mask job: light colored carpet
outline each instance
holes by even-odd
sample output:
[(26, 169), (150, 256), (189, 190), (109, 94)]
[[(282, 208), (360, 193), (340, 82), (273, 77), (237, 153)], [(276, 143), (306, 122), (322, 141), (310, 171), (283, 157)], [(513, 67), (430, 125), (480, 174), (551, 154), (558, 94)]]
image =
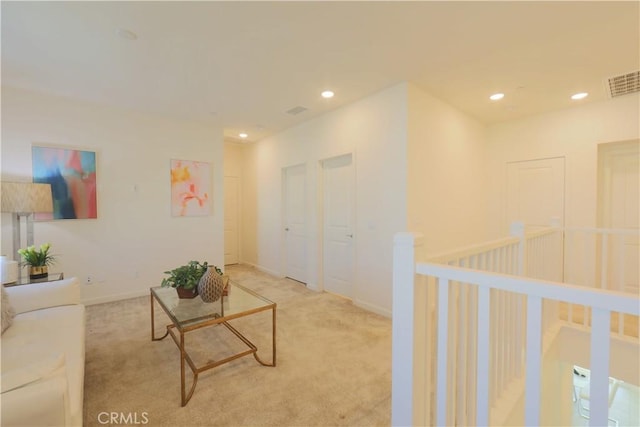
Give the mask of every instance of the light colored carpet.
[[(176, 426), (365, 426), (390, 425), (391, 379), (391, 320), (355, 307), (350, 301), (325, 293), (317, 293), (292, 280), (277, 279), (246, 266), (234, 266), (226, 269), (232, 279), (277, 303), (277, 364), (275, 368), (262, 366), (250, 355), (200, 374), (194, 395), (186, 407), (180, 407), (180, 372), (179, 351), (170, 337), (152, 343), (150, 336), (150, 309), (149, 296), (87, 307), (87, 328), (84, 421), (86, 426), (102, 426), (109, 413), (120, 414), (120, 423)], [(218, 326), (187, 334), (186, 344), (195, 354), (196, 364), (236, 348), (236, 341), (224, 327)], [(270, 311), (230, 322), (256, 344), (263, 360), (270, 360)], [(166, 314), (156, 305), (156, 330), (167, 324)], [(187, 367), (187, 378), (190, 383), (190, 371)]]

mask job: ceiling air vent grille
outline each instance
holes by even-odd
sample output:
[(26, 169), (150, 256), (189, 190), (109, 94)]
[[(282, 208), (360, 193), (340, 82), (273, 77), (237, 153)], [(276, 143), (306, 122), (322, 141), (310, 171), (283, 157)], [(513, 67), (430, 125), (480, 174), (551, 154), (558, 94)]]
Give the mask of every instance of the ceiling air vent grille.
[(290, 109), (286, 111), (286, 113), (292, 115), (296, 115), (301, 113), (308, 110), (307, 109), (307, 108), (301, 106), (297, 106), (295, 107)]
[(607, 86), (609, 94), (611, 98), (633, 93), (640, 91), (640, 71), (636, 71), (630, 73), (612, 77), (607, 80)]

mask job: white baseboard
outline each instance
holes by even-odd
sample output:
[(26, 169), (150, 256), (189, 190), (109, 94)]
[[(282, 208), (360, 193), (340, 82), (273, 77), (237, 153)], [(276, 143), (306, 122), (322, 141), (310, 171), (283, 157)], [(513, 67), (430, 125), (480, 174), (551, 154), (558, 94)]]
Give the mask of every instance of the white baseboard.
[(149, 295), (149, 289), (141, 290), (125, 293), (103, 296), (95, 298), (82, 299), (82, 303), (85, 305), (92, 305), (105, 303), (117, 301), (139, 297)]
[(320, 292), (319, 286), (316, 284), (311, 283), (307, 283), (306, 286), (309, 289), (316, 292)]
[(388, 318), (392, 318), (392, 313), (391, 311), (375, 305), (359, 300), (354, 299), (353, 304), (368, 311), (381, 315)]

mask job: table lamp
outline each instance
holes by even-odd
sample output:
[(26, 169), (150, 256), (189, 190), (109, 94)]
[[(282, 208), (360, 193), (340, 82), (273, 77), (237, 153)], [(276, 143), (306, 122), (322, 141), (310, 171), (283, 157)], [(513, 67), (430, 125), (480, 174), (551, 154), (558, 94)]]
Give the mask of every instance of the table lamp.
[(20, 256), (17, 252), (21, 244), (21, 218), (24, 216), (26, 224), (26, 242), (28, 247), (34, 244), (33, 220), (33, 213), (48, 213), (53, 212), (53, 206), (51, 185), (47, 184), (20, 182), (1, 182), (1, 212), (12, 212), (13, 228), (13, 254), (16, 261), (20, 261)]

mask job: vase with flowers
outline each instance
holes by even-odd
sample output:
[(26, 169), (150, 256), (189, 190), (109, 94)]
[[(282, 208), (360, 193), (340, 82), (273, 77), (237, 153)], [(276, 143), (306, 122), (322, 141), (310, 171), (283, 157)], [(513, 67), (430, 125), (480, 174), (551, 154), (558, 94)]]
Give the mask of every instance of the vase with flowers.
[(38, 249), (33, 245), (28, 247), (25, 249), (19, 249), (18, 252), (23, 258), (23, 265), (27, 265), (29, 268), (29, 275), (32, 280), (42, 279), (48, 277), (48, 267), (54, 263), (55, 259), (54, 255), (49, 253), (51, 246), (49, 243), (43, 243)]

